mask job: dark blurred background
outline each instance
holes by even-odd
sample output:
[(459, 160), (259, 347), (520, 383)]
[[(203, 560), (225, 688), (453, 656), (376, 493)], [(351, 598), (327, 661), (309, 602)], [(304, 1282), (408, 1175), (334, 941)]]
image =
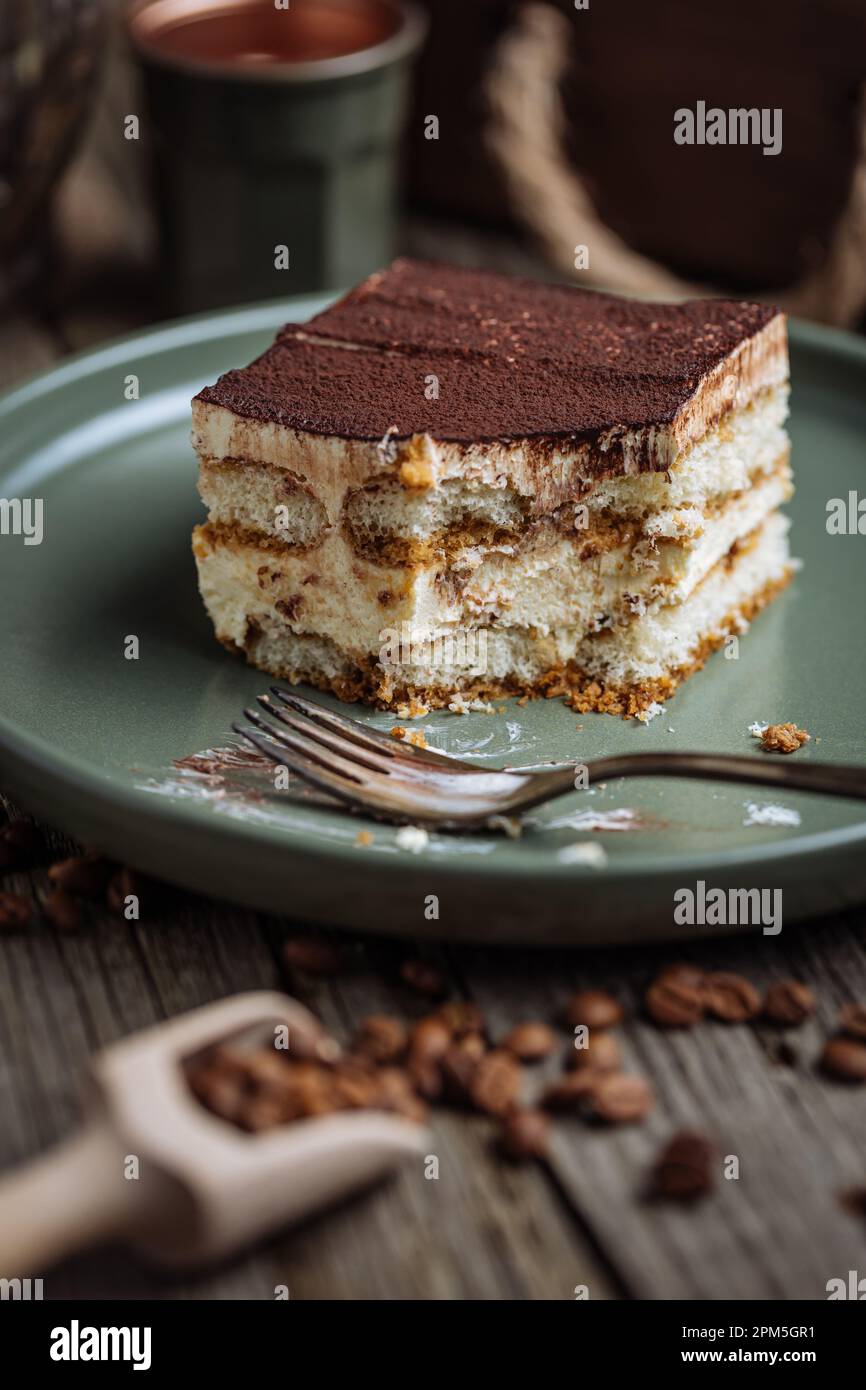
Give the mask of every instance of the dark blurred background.
[[(428, 36), (411, 70), (400, 154), (395, 246), (399, 251), (664, 297), (705, 291), (769, 297), (816, 320), (862, 328), (866, 303), (866, 7), (862, 0), (730, 0), (722, 7), (685, 0), (591, 0), (586, 10), (567, 0), (418, 0), (430, 19)], [(124, 31), (125, 0), (3, 0), (0, 4), (0, 259), (5, 323), (59, 323), (72, 348), (177, 310), (162, 292), (164, 277), (148, 164), (148, 116), (134, 54)], [(757, 146), (678, 146), (673, 139), (673, 112), (700, 101), (710, 106), (782, 108), (784, 145), (776, 157)], [(124, 139), (123, 122), (131, 112), (141, 115), (142, 139)], [(587, 247), (588, 265), (574, 268), (578, 246)], [(439, 121), (438, 139), (427, 139), (431, 114)], [(279, 283), (292, 294), (291, 273)]]

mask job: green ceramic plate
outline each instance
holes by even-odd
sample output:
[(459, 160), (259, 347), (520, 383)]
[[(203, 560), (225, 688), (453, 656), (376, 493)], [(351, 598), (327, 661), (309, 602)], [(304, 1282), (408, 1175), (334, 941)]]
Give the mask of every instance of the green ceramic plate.
[[(329, 807), (271, 792), (251, 799), (206, 777), (173, 771), (172, 760), (229, 740), (230, 724), (268, 679), (233, 659), (215, 642), (198, 596), (188, 535), (201, 513), (188, 434), (190, 396), (224, 369), (247, 362), (268, 343), (275, 325), (316, 313), (324, 302), (305, 299), (193, 319), (108, 346), (37, 378), (0, 402), (0, 498), (43, 499), (42, 544), (26, 545), (21, 535), (0, 535), (0, 780), (31, 810), (142, 870), (231, 900), (305, 919), (407, 935), (534, 943), (634, 942), (719, 929), (675, 925), (673, 892), (691, 886), (783, 889), (784, 923), (866, 898), (866, 806), (829, 798), (672, 781), (628, 781), (567, 798), (537, 813), (521, 839), (435, 835), (419, 854), (398, 846), (393, 829), (373, 825), (373, 845), (357, 846), (358, 820)], [(753, 721), (795, 719), (818, 736), (797, 757), (866, 761), (862, 691), (866, 688), (863, 600), (866, 538), (826, 532), (826, 501), (862, 487), (866, 433), (866, 345), (846, 335), (801, 326), (793, 331), (794, 552), (805, 561), (801, 575), (742, 640), (739, 661), (716, 655), (648, 727), (603, 716), (576, 716), (559, 701), (507, 706), (500, 714), (432, 714), (423, 723), (430, 744), (487, 762), (579, 759), (636, 748), (758, 750), (748, 731)], [(602, 845), (608, 858), (600, 868), (570, 862), (562, 850), (583, 840)], [(789, 824), (765, 825), (769, 802), (782, 807)], [(386, 728), (394, 719), (356, 709), (356, 714)], [(138, 637), (139, 659), (125, 659), (125, 640)], [(132, 376), (139, 382), (139, 400), (126, 399)]]

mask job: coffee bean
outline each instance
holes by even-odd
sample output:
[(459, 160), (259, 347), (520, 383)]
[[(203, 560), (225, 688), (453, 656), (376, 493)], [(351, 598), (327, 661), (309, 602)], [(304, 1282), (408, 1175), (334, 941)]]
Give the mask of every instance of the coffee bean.
[(830, 1040), (825, 1044), (820, 1059), (822, 1068), (828, 1073), (836, 1078), (858, 1083), (866, 1082), (866, 1044), (846, 1038), (838, 1037)]
[(515, 1026), (507, 1035), (501, 1045), (524, 1063), (530, 1063), (542, 1060), (554, 1050), (557, 1044), (556, 1035), (550, 1027), (542, 1022), (529, 1021)]
[(306, 974), (318, 976), (330, 976), (339, 973), (344, 964), (344, 952), (340, 946), (323, 938), (311, 936), (301, 936), (288, 939), (282, 946), (282, 955), (285, 965), (291, 970)]
[(768, 988), (763, 1007), (764, 1016), (774, 1023), (783, 1026), (798, 1026), (815, 1012), (815, 1000), (813, 991), (806, 985), (791, 978), (774, 983)]
[(761, 1000), (757, 991), (751, 983), (743, 977), (731, 972), (715, 972), (707, 975), (703, 993), (707, 1012), (717, 1019), (727, 1023), (741, 1023), (754, 1018), (761, 1012)]
[(410, 1035), (409, 1047), (410, 1057), (420, 1062), (431, 1063), (440, 1061), (452, 1044), (453, 1035), (442, 1019), (435, 1015), (431, 1015), (420, 1020), (413, 1028)]
[(109, 860), (97, 855), (84, 855), (70, 858), (51, 865), (48, 871), (48, 876), (51, 882), (64, 891), (73, 895), (90, 899), (98, 899), (104, 894), (115, 869)]
[(615, 1037), (606, 1032), (594, 1032), (589, 1035), (587, 1047), (573, 1047), (569, 1050), (567, 1065), (573, 1069), (591, 1068), (601, 1072), (618, 1071), (621, 1066), (621, 1049)]
[(439, 1064), (452, 1044), (452, 1034), (440, 1018), (432, 1016), (421, 1020), (412, 1030), (409, 1044), (408, 1071), (414, 1085), (419, 1094), (429, 1101), (437, 1100), (441, 1096), (444, 1084)]
[(471, 1084), (478, 1065), (478, 1060), (452, 1042), (441, 1060), (440, 1071), (442, 1082), (442, 1096), (450, 1103), (463, 1106), (471, 1103)]
[(598, 1076), (589, 1098), (591, 1113), (597, 1118), (608, 1123), (627, 1123), (642, 1120), (654, 1106), (654, 1095), (650, 1084), (642, 1077), (624, 1073), (613, 1073)]
[(286, 1118), (302, 1117), (311, 1118), (330, 1114), (340, 1108), (340, 1101), (330, 1069), (316, 1063), (303, 1061), (290, 1063), (286, 1066), (287, 1078), (285, 1096), (287, 1108), (290, 1113)]
[(518, 1103), (522, 1082), (521, 1068), (515, 1058), (503, 1049), (494, 1049), (481, 1058), (475, 1067), (469, 1086), (470, 1097), (476, 1108), (487, 1114), (505, 1116)]
[(403, 1023), (394, 1017), (383, 1015), (372, 1015), (362, 1021), (356, 1045), (357, 1051), (380, 1063), (387, 1063), (396, 1061), (405, 1053), (409, 1039), (408, 1031)]
[(0, 892), (0, 932), (11, 933), (26, 928), (32, 919), (33, 911), (33, 905), (30, 899), (19, 894)]
[(81, 927), (83, 920), (82, 912), (79, 904), (71, 895), (61, 888), (55, 888), (44, 901), (43, 912), (53, 927), (57, 930), (63, 932), (74, 932)]
[(838, 1199), (841, 1206), (851, 1214), (860, 1217), (866, 1216), (866, 1187), (860, 1186), (843, 1190), (838, 1193)]
[(25, 866), (40, 858), (45, 848), (43, 836), (32, 823), (19, 819), (7, 823), (0, 832), (0, 841), (13, 855), (18, 865)]
[(341, 1108), (360, 1109), (374, 1106), (380, 1089), (379, 1073), (375, 1064), (368, 1057), (343, 1056), (334, 1064), (331, 1073), (333, 1090), (336, 1101)]
[(713, 1168), (715, 1153), (714, 1147), (710, 1140), (698, 1133), (683, 1131), (672, 1137), (657, 1158), (654, 1169), (654, 1188), (659, 1195), (673, 1200), (691, 1201), (709, 1192), (713, 1188), (714, 1175)]
[(675, 962), (663, 968), (657, 976), (657, 980), (675, 979), (684, 984), (697, 989), (703, 985), (706, 975), (702, 969), (688, 962)]
[(850, 1037), (861, 1040), (866, 1040), (866, 1004), (851, 1003), (845, 1006), (839, 1012), (839, 1026), (842, 1032)]
[(210, 1111), (217, 1116), (231, 1123), (240, 1123), (241, 1115), (245, 1102), (245, 1097), (236, 1077), (208, 1068), (203, 1068), (190, 1074), (189, 1083), (198, 1100)]
[(138, 897), (138, 916), (128, 918), (129, 922), (138, 922), (145, 914), (145, 902), (152, 898), (152, 883), (135, 870), (124, 866), (116, 870), (111, 876), (106, 889), (106, 900), (108, 911), (119, 917), (126, 917), (126, 908), (132, 908), (125, 899)]
[(408, 959), (400, 966), (400, 975), (404, 982), (417, 993), (434, 999), (444, 997), (448, 992), (448, 985), (444, 974), (437, 966), (423, 959)]
[(442, 1005), (437, 1011), (436, 1015), (445, 1025), (456, 1039), (468, 1033), (486, 1034), (486, 1024), (480, 1008), (472, 1001), (462, 1000), (453, 1000)]
[(591, 1068), (585, 1068), (565, 1074), (554, 1082), (544, 1091), (541, 1102), (545, 1109), (560, 1112), (576, 1112), (588, 1103), (599, 1079), (603, 1074)]
[(376, 1105), (387, 1110), (396, 1112), (408, 1119), (421, 1123), (427, 1118), (427, 1108), (423, 1101), (417, 1096), (406, 1072), (398, 1068), (388, 1067), (378, 1072), (379, 1088)]
[(683, 974), (668, 974), (656, 980), (648, 989), (645, 998), (646, 1009), (651, 1019), (661, 1027), (692, 1027), (700, 1021), (704, 1013), (704, 998), (702, 980), (697, 982)]
[(619, 1002), (608, 993), (596, 990), (589, 990), (576, 993), (569, 1002), (566, 1011), (567, 1020), (571, 1027), (584, 1025), (591, 1029), (607, 1029), (619, 1023), (623, 1017), (623, 1009)]
[(484, 1037), (479, 1033), (466, 1033), (456, 1041), (455, 1045), (458, 1049), (471, 1057), (476, 1061), (480, 1060), (488, 1050), (487, 1043)]
[(541, 1110), (525, 1108), (512, 1111), (503, 1121), (500, 1136), (500, 1147), (507, 1157), (517, 1162), (533, 1158), (543, 1158), (546, 1154), (548, 1145), (550, 1124), (548, 1117)]
[(0, 836), (0, 876), (10, 873), (20, 867), (20, 860), (19, 856), (13, 847), (6, 843)]

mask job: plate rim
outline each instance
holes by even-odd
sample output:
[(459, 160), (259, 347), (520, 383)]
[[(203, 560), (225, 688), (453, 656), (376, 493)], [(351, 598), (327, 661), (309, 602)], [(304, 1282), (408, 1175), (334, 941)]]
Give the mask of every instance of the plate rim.
[[(866, 843), (866, 818), (862, 824), (790, 836), (785, 839), (700, 854), (644, 851), (632, 841), (628, 858), (611, 855), (605, 865), (597, 867), (559, 861), (553, 852), (540, 869), (537, 862), (515, 856), (506, 860), (480, 855), (395, 855), (371, 861), (386, 865), (389, 875), (402, 869), (416, 874), (420, 866), (452, 879), (517, 880), (535, 879), (602, 884), (606, 878), (631, 879), (700, 871), (721, 872), (741, 865), (769, 870), (804, 855), (813, 856)], [(274, 847), (294, 848), (324, 861), (357, 859), (358, 850), (351, 840), (321, 838), (315, 829), (300, 833), (291, 827), (219, 818), (201, 804), (160, 800), (137, 787), (123, 784), (73, 757), (0, 713), (0, 748), (71, 794), (87, 795), (103, 812), (115, 811), (132, 822), (140, 815), (154, 828), (167, 832), (180, 822), (214, 835), (215, 841), (267, 842)], [(134, 350), (136, 359), (200, 343), (205, 326), (211, 339), (257, 332), (267, 333), (297, 315), (313, 313), (342, 295), (343, 291), (280, 298), (187, 316), (122, 335), (64, 358), (60, 363), (38, 372), (0, 396), (0, 422), (54, 391), (124, 361)], [(845, 330), (790, 318), (791, 341), (799, 347), (866, 366), (866, 342)], [(0, 444), (0, 479), (9, 470)]]

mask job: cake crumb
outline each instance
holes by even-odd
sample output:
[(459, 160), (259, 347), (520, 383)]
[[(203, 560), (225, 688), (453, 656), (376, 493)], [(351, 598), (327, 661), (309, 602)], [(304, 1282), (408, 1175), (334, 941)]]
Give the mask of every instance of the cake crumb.
[(425, 734), (422, 730), (409, 730), (401, 726), (395, 726), (390, 730), (392, 738), (400, 741), (404, 741), (415, 747), (425, 750), (428, 746)]
[(643, 709), (638, 711), (635, 716), (638, 721), (646, 725), (653, 719), (659, 715), (665, 712), (665, 706), (655, 701), (653, 701)]
[(354, 842), (357, 847), (366, 847), (374, 843), (374, 836), (369, 830), (360, 830), (356, 836)]
[(787, 754), (793, 753), (811, 739), (808, 732), (791, 722), (781, 724), (769, 725), (764, 728), (761, 735), (761, 746), (763, 751), (776, 752)]
[(795, 809), (772, 804), (760, 804), (752, 801), (744, 803), (747, 815), (743, 822), (745, 827), (758, 826), (792, 827), (801, 825), (801, 817)]
[(401, 719), (412, 719), (421, 718), (430, 713), (430, 706), (412, 696), (407, 703), (402, 703), (397, 706), (396, 711), (397, 717)]
[(489, 701), (485, 701), (478, 698), (472, 698), (468, 702), (460, 692), (456, 692), (448, 705), (449, 712), (462, 715), (472, 712), (479, 712), (491, 714), (496, 713), (495, 707)]
[(395, 838), (396, 844), (401, 848), (416, 854), (421, 852), (429, 844), (429, 835), (425, 828), (408, 825), (400, 828), (397, 832)]
[(608, 857), (604, 847), (596, 842), (588, 841), (581, 841), (561, 848), (557, 853), (557, 858), (559, 862), (567, 864), (579, 864), (598, 869), (603, 868), (607, 863)]

